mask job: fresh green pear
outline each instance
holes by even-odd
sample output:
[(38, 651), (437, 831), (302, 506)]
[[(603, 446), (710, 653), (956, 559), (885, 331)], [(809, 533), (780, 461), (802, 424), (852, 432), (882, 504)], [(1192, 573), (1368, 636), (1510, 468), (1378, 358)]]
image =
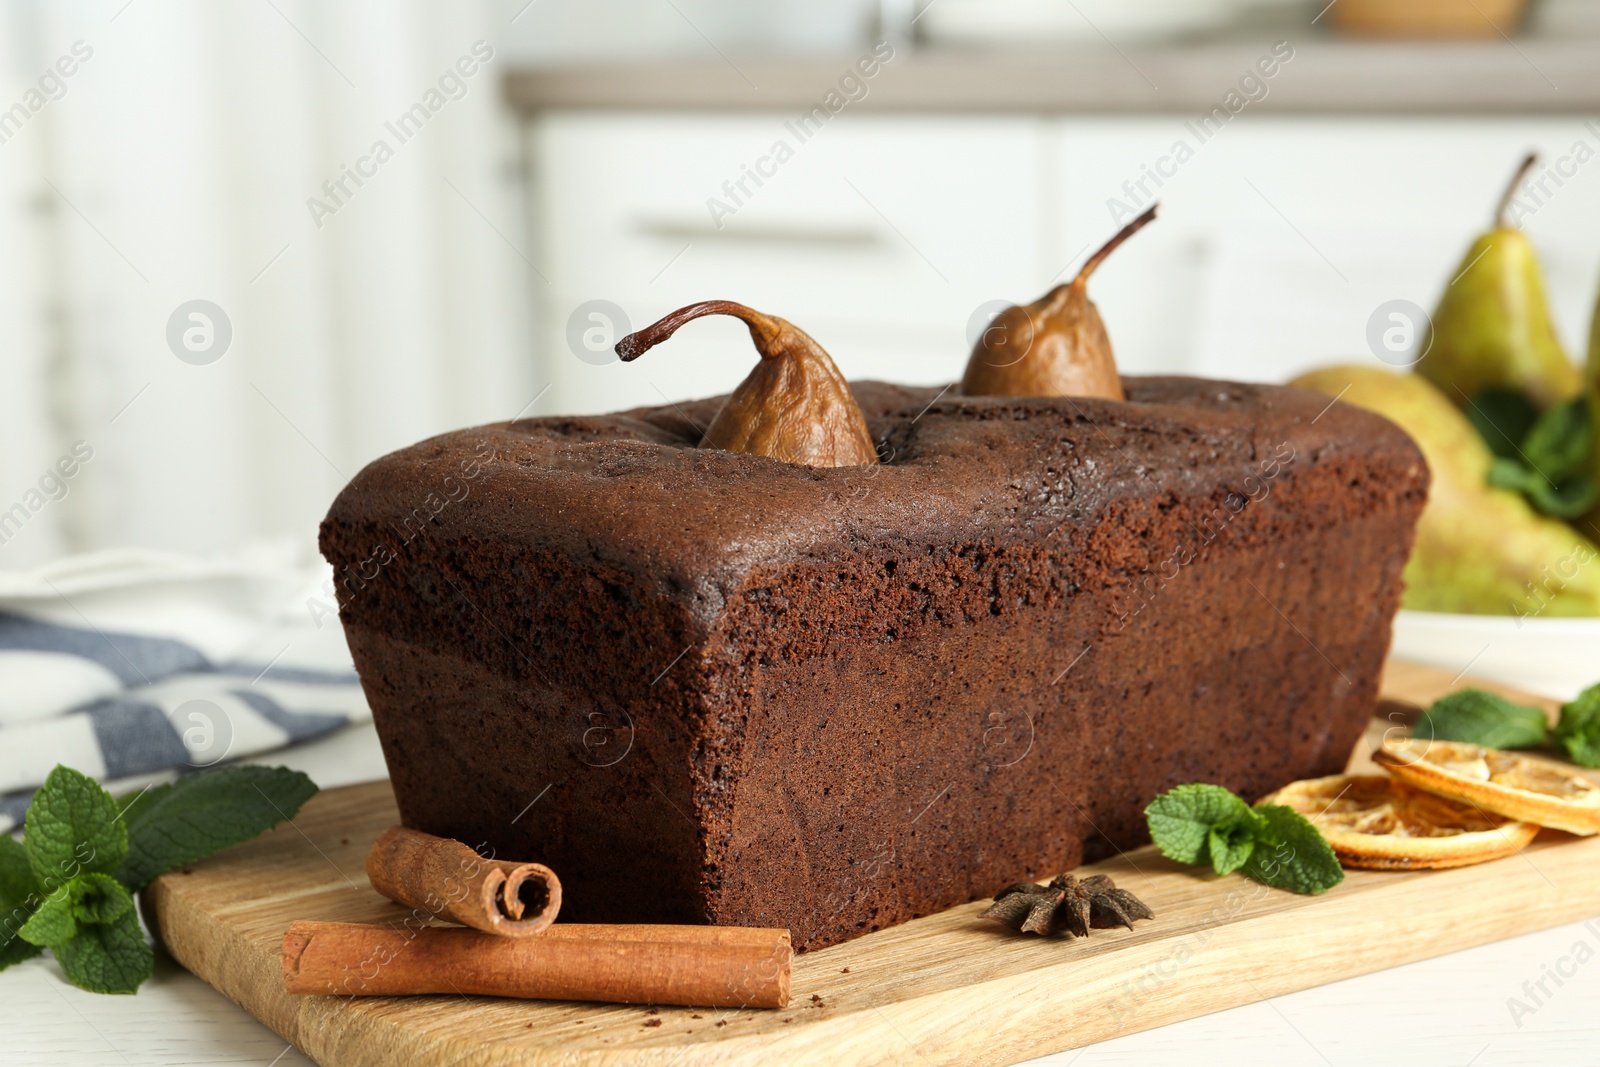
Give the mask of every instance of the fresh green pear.
[(1565, 616), (1600, 616), (1600, 548), (1563, 522), (1539, 515), (1520, 494), (1488, 486), (1486, 479), (1493, 455), (1466, 416), (1429, 382), (1414, 375), (1393, 373), (1365, 365), (1344, 365), (1308, 372), (1289, 383), (1369, 409), (1397, 424), (1420, 446), (1432, 475), (1428, 501), (1420, 519), (1414, 551), (1406, 567), (1404, 606), (1416, 610), (1477, 614)]
[(1541, 410), (1572, 397), (1580, 391), (1581, 376), (1556, 335), (1548, 307), (1540, 265), (1530, 242), (1506, 217), (1514, 195), (1537, 156), (1528, 155), (1499, 203), (1493, 228), (1475, 240), (1439, 300), (1416, 372), (1436, 385), (1460, 408), (1486, 387), (1524, 392)]

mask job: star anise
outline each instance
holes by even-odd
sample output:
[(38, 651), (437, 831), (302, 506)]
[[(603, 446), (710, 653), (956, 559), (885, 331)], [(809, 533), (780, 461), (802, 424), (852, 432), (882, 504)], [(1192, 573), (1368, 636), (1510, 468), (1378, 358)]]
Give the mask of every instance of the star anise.
[(1129, 891), (1116, 888), (1112, 880), (1104, 875), (1093, 875), (1081, 881), (1071, 875), (1059, 875), (1044, 886), (1028, 882), (1015, 883), (997, 894), (993, 903), (982, 915), (999, 921), (1022, 932), (1044, 935), (1060, 932), (1076, 937), (1088, 936), (1091, 928), (1106, 928), (1119, 925), (1132, 929), (1133, 920), (1154, 918), (1150, 909)]

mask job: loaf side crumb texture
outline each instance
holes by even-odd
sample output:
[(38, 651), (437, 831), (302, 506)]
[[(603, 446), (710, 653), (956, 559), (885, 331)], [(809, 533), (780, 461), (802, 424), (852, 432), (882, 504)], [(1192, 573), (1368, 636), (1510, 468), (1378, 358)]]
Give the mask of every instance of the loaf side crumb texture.
[(800, 950), (834, 943), (1144, 843), (1143, 806), (1160, 791), (1185, 781), (1217, 782), (1253, 799), (1294, 779), (1339, 772), (1371, 713), (1428, 473), (1416, 446), (1380, 417), (1294, 389), (1179, 378), (1128, 378), (1129, 400), (964, 398), (868, 381), (853, 385), (886, 462), (876, 467), (817, 469), (694, 447), (721, 398), (601, 417), (532, 419), (445, 434), (373, 462), (338, 496), (322, 529), (323, 553), (335, 564), (346, 634), (375, 716), (405, 825), (552, 866), (563, 882), (563, 921), (703, 923), (787, 927)]

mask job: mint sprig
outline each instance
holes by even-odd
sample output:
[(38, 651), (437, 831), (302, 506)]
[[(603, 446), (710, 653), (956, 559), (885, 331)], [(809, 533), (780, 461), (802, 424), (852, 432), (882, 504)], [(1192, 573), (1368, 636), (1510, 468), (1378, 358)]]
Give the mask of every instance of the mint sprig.
[(1262, 821), (1262, 830), (1257, 847), (1243, 871), (1246, 876), (1264, 884), (1302, 894), (1318, 894), (1344, 881), (1344, 872), (1328, 842), (1309, 820), (1293, 809), (1282, 805), (1257, 805), (1253, 810)]
[(1592, 413), (1587, 396), (1580, 395), (1550, 408), (1540, 415), (1522, 441), (1521, 450), (1531, 467), (1557, 483), (1588, 470), (1594, 442), (1594, 429)]
[(1581, 767), (1600, 768), (1600, 683), (1595, 684), (1561, 707), (1559, 723), (1551, 730), (1544, 712), (1536, 707), (1519, 704), (1491, 692), (1477, 689), (1460, 690), (1434, 701), (1413, 729), (1414, 737), (1462, 742), (1500, 749), (1556, 748)]
[(1600, 682), (1581, 692), (1572, 702), (1563, 705), (1559, 722), (1553, 733), (1553, 739), (1566, 753), (1572, 761), (1582, 766), (1592, 768), (1600, 767)]
[(1213, 831), (1219, 829), (1226, 835), (1228, 827), (1250, 819), (1250, 807), (1240, 798), (1222, 787), (1200, 784), (1188, 784), (1178, 786), (1157, 798), (1146, 809), (1147, 822), (1153, 838), (1162, 852), (1170, 858), (1186, 864), (1212, 864), (1211, 845)]
[(29, 919), (32, 910), (40, 897), (39, 888), (21, 842), (6, 835), (0, 835), (0, 970), (39, 954), (43, 949), (19, 937), (19, 930)]
[(153, 972), (153, 950), (145, 936), (135, 912), (130, 910), (112, 923), (88, 925), (75, 937), (51, 948), (65, 975), (73, 984), (92, 992), (112, 994), (132, 994)]
[(1516, 703), (1498, 694), (1475, 688), (1467, 688), (1449, 694), (1434, 701), (1413, 729), (1413, 736), (1423, 739), (1460, 742), (1498, 749), (1538, 747), (1546, 743), (1548, 730), (1545, 713), (1539, 708)]
[(36, 881), (46, 895), (53, 895), (65, 884), (85, 873), (108, 873), (116, 870), (127, 853), (127, 834), (114, 799), (94, 780), (74, 770), (58, 766), (34, 797), (25, 818), (24, 850)]
[(1495, 456), (1510, 459), (1520, 459), (1522, 443), (1539, 418), (1539, 409), (1525, 393), (1517, 390), (1490, 387), (1481, 390), (1471, 398), (1466, 411), (1468, 417)]
[(1153, 841), (1164, 856), (1191, 865), (1208, 865), (1221, 876), (1236, 870), (1263, 884), (1304, 894), (1320, 893), (1343, 881), (1344, 873), (1328, 843), (1309, 821), (1292, 809), (1281, 805), (1251, 805), (1222, 786), (1194, 783), (1179, 786), (1157, 797), (1145, 810)]
[(247, 765), (220, 769), (149, 790), (123, 813), (129, 836), (128, 853), (116, 876), (131, 889), (141, 889), (158, 875), (255, 836), (291, 815), (318, 790), (306, 775), (286, 769)]
[(1511, 490), (1522, 494), (1536, 511), (1548, 516), (1568, 520), (1585, 515), (1600, 499), (1600, 487), (1587, 474), (1577, 474), (1555, 483), (1539, 470), (1529, 468), (1518, 459), (1495, 458), (1492, 462), (1486, 481), (1492, 487)]
[(1600, 489), (1588, 469), (1596, 435), (1588, 399), (1583, 395), (1553, 406), (1539, 415), (1526, 396), (1501, 390), (1485, 390), (1473, 398), (1467, 413), (1495, 456), (1487, 476), (1488, 485), (1521, 493), (1535, 510), (1555, 518), (1570, 519), (1583, 515), (1600, 501)]
[(36, 794), (26, 816), (23, 842), (0, 834), (0, 970), (50, 949), (70, 982), (99, 993), (133, 993), (153, 971), (153, 952), (140, 924), (132, 895), (161, 873), (256, 836), (293, 815), (317, 789), (305, 775), (282, 768), (243, 766), (205, 772), (145, 792), (121, 806), (94, 779), (59, 765)]

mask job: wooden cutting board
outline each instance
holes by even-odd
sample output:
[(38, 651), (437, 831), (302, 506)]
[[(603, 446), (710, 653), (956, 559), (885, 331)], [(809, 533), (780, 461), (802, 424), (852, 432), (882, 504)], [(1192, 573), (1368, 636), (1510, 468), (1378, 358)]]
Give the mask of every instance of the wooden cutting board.
[[(1300, 897), (1232, 876), (1215, 879), (1165, 860), (1148, 847), (1080, 871), (1107, 874), (1151, 905), (1157, 919), (1075, 940), (1019, 938), (979, 916), (987, 902), (966, 905), (794, 959), (792, 1007), (778, 1011), (630, 1007), (461, 997), (368, 998), (292, 997), (282, 992), (279, 953), (282, 934), (292, 920), (399, 921), (408, 913), (371, 890), (363, 869), (368, 845), (398, 818), (386, 781), (325, 791), (310, 801), (292, 824), (156, 882), (146, 892), (147, 917), (172, 955), (325, 1067), (556, 1065), (563, 1067), (700, 1067), (710, 1065), (1006, 1064), (1600, 914), (1600, 840), (1546, 831), (1522, 855), (1451, 871), (1400, 873), (1351, 871), (1343, 884), (1321, 897)], [(1424, 704), (1452, 687), (1449, 676), (1423, 668), (1392, 664), (1383, 683), (1385, 696)], [(1377, 717), (1351, 767), (1367, 771), (1366, 751), (1395, 722)]]

